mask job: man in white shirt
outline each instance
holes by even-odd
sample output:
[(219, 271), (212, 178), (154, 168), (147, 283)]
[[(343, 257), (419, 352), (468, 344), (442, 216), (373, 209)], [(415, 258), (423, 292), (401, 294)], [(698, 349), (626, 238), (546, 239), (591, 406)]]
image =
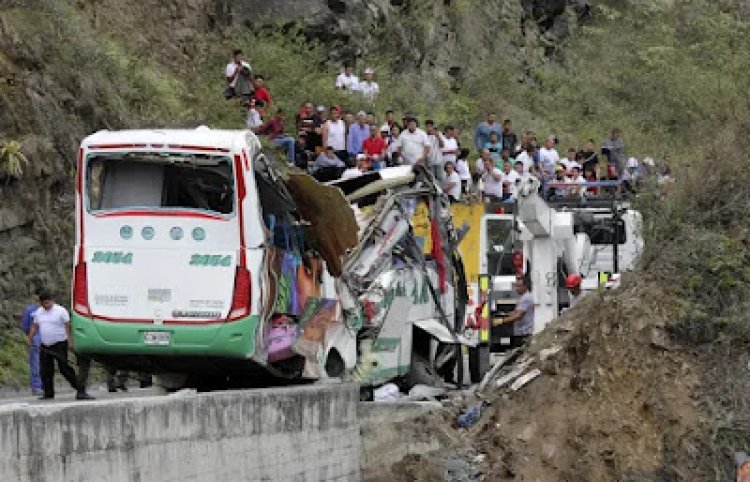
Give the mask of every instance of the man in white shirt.
[(33, 314), (33, 324), (28, 336), (28, 343), (30, 347), (34, 336), (38, 331), (41, 339), (40, 358), (40, 372), (44, 394), (41, 399), (54, 399), (54, 364), (56, 360), (59, 370), (62, 375), (79, 394), (76, 398), (81, 399), (90, 398), (84, 392), (78, 391), (78, 384), (74, 370), (68, 363), (68, 351), (73, 348), (71, 334), (69, 314), (65, 308), (55, 303), (49, 292), (42, 292), (39, 296), (40, 307)]
[(461, 180), (459, 175), (456, 171), (453, 161), (446, 161), (444, 166), (445, 172), (445, 180), (443, 184), (443, 191), (451, 198), (451, 202), (460, 201), (461, 197), (461, 187), (462, 189)]
[(560, 162), (560, 158), (559, 154), (555, 148), (555, 140), (554, 136), (549, 136), (545, 141), (542, 148), (539, 151), (539, 161), (542, 172), (542, 179), (545, 180), (551, 179), (554, 175), (556, 165)]
[(344, 72), (338, 75), (335, 85), (338, 88), (343, 90), (354, 91), (359, 89), (360, 83), (358, 77), (353, 74), (353, 67), (349, 64), (344, 64)]
[(370, 68), (366, 68), (364, 72), (364, 80), (359, 84), (358, 88), (362, 93), (364, 97), (367, 101), (372, 103), (379, 92), (379, 87), (378, 83), (373, 80), (374, 76), (374, 71)]
[(453, 126), (445, 126), (442, 139), (442, 146), (441, 151), (444, 164), (445, 163), (450, 162), (455, 163), (459, 152), (458, 143), (457, 139), (455, 138)]
[(504, 199), (517, 199), (517, 189), (516, 182), (520, 177), (519, 173), (515, 171), (511, 165), (511, 160), (505, 160), (503, 167), (503, 175)]
[(490, 158), (484, 160), (483, 172), (481, 176), (481, 179), (483, 183), (483, 197), (492, 201), (503, 201), (503, 174), (501, 170), (496, 167), (494, 161)]
[(402, 159), (404, 165), (413, 165), (419, 163), (427, 167), (427, 160), (429, 156), (431, 143), (429, 138), (425, 132), (417, 127), (417, 120), (413, 116), (406, 119), (407, 125), (407, 129), (402, 132), (397, 141), (397, 151)]
[(573, 148), (569, 148), (567, 152), (567, 157), (561, 159), (559, 162), (565, 167), (566, 171), (570, 172), (574, 165), (578, 164), (576, 160), (577, 151)]
[(523, 173), (528, 174), (532, 171), (533, 161), (533, 155), (535, 148), (531, 145), (527, 145), (526, 148), (522, 149), (520, 153), (517, 155), (516, 160), (517, 162), (521, 162), (523, 167)]
[(237, 80), (242, 69), (244, 67), (251, 71), (252, 71), (250, 64), (244, 60), (242, 50), (238, 49), (233, 51), (233, 60), (227, 64), (225, 71), (227, 82), (230, 87), (235, 87)]
[(480, 153), (480, 157), (476, 160), (475, 165), (475, 173), (480, 176), (485, 172), (485, 162), (489, 160), (493, 166), (495, 166), (494, 162), (491, 158), (489, 149), (482, 149)]

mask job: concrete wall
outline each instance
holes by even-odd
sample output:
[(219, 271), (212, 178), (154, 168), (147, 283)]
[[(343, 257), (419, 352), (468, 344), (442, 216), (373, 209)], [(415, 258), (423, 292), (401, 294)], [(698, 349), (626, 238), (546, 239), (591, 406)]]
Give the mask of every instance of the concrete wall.
[(357, 416), (358, 390), (355, 385), (326, 385), (292, 388), (223, 392), (87, 402), (12, 406), (0, 407), (0, 481), (205, 481), (292, 480), (297, 481), (360, 480), (360, 436)]

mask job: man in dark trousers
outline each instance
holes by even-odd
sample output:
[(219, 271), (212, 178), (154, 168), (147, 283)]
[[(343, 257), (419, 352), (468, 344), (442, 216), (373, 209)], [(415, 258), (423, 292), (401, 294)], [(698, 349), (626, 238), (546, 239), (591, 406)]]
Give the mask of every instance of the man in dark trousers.
[(41, 340), (40, 353), (40, 370), (44, 395), (40, 399), (54, 399), (54, 365), (56, 360), (60, 372), (63, 376), (77, 392), (76, 399), (82, 400), (91, 398), (84, 390), (80, 390), (74, 369), (68, 363), (68, 350), (72, 350), (73, 346), (71, 333), (69, 313), (65, 308), (55, 303), (51, 294), (47, 291), (40, 293), (39, 298), (40, 307), (33, 314), (33, 323), (27, 338), (28, 345), (32, 346), (34, 337), (38, 331)]
[[(30, 386), (32, 395), (39, 396), (43, 394), (42, 389), (42, 385), (40, 373), (40, 338), (38, 332), (33, 339), (29, 349)], [(33, 324), (33, 315), (39, 307), (38, 302), (38, 296), (42, 290), (38, 288), (35, 292), (34, 301), (24, 308), (21, 318), (21, 330), (28, 336)]]

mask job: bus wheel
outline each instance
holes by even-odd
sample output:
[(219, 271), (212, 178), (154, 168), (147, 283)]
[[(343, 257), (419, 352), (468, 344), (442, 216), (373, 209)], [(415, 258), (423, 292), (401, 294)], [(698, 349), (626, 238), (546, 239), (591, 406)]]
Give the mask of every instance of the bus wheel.
[(161, 374), (157, 374), (153, 376), (153, 386), (166, 392), (176, 391), (184, 386), (187, 380), (187, 374), (169, 373), (163, 373)]

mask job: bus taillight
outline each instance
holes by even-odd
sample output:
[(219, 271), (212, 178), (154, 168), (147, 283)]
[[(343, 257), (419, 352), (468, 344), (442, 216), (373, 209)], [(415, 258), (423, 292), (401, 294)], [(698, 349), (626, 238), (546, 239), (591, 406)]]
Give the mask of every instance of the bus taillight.
[(249, 315), (251, 307), (251, 285), (250, 272), (244, 267), (238, 266), (236, 270), (235, 283), (231, 307), (228, 319), (230, 321), (234, 321)]
[(74, 270), (73, 291), (73, 309), (78, 313), (84, 315), (90, 315), (87, 285), (87, 270), (85, 262), (81, 262), (76, 265)]

